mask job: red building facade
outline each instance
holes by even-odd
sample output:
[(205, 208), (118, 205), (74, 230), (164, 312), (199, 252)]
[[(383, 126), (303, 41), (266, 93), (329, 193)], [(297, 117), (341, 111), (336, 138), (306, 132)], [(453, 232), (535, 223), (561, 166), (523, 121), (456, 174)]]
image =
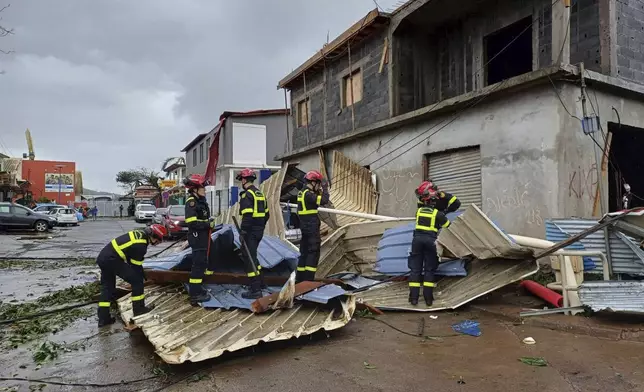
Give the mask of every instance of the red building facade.
[(76, 196), (74, 190), (76, 167), (76, 162), (31, 160), (23, 160), (22, 165), (22, 179), (29, 181), (29, 191), (31, 191), (33, 199), (37, 201), (42, 198), (46, 198), (59, 204), (68, 205), (73, 205)]

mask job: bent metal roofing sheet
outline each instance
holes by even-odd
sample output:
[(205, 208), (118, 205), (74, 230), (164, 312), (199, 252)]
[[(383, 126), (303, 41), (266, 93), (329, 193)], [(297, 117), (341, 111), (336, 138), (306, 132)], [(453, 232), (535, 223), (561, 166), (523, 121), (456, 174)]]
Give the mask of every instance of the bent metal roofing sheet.
[(156, 306), (150, 313), (134, 318), (132, 312), (130, 294), (123, 297), (117, 302), (121, 316), (125, 323), (129, 324), (132, 319), (153, 345), (158, 355), (167, 363), (176, 364), (187, 362), (197, 362), (220, 356), (224, 353), (240, 350), (264, 342), (284, 340), (309, 335), (321, 330), (329, 331), (341, 328), (349, 322), (355, 310), (355, 297), (350, 295), (334, 299), (326, 306), (297, 302), (293, 308), (277, 310), (259, 314), (255, 314), (245, 310), (226, 310), (222, 309), (210, 310), (190, 305), (186, 294), (181, 291), (177, 285), (154, 285), (146, 287), (146, 302)]

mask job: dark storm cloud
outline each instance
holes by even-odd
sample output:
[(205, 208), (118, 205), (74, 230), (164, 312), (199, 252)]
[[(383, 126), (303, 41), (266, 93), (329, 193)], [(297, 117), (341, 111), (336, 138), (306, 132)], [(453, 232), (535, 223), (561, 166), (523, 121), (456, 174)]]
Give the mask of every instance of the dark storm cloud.
[(330, 31), (331, 40), (375, 6), (371, 0), (138, 0), (0, 0), (0, 5), (11, 3), (11, 7), (3, 12), (2, 24), (14, 28), (14, 36), (0, 39), (0, 49), (13, 49), (16, 53), (0, 56), (0, 69), (5, 71), (0, 80), (0, 140), (14, 156), (26, 151), (24, 129), (31, 128), (38, 159), (76, 160), (87, 187), (115, 191), (114, 175), (117, 171), (138, 166), (157, 168), (164, 157), (178, 155), (181, 148), (196, 134), (212, 127), (221, 111), (283, 107), (283, 92), (276, 90), (277, 82), (320, 48)]

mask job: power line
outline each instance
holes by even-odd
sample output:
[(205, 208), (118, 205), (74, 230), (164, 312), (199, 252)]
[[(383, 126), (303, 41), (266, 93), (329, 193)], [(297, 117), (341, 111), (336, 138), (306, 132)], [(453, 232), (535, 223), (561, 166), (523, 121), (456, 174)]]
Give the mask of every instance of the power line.
[[(532, 19), (531, 23), (526, 27), (495, 55), (491, 58), (476, 71), (477, 74), (482, 70), (506, 50), (527, 31), (531, 29), (534, 24), (538, 19), (538, 17)], [(462, 115), (463, 111), (468, 109), (474, 106), (506, 83), (508, 79), (507, 79), (499, 83), (498, 83), (496, 87), (486, 94), (481, 97), (481, 99), (457, 113), (454, 118), (435, 132), (425, 139), (420, 141), (419, 143), (430, 138)], [(441, 124), (443, 123), (440, 122), (414, 138), (399, 146), (369, 164), (370, 166), (417, 139), (421, 136), (429, 132)], [(398, 133), (367, 155), (357, 162), (359, 164), (379, 150), (385, 145), (389, 143), (406, 131), (404, 128)], [(344, 180), (354, 174), (358, 174), (358, 170), (350, 171), (344, 176), (338, 179), (333, 179), (333, 183), (337, 183)], [(438, 101), (427, 111), (431, 111), (443, 101)], [(556, 0), (551, 4), (551, 8), (555, 6), (560, 0)], [(401, 153), (388, 162), (386, 164), (399, 157)], [(345, 184), (338, 189), (341, 190), (349, 184)], [(407, 152), (412, 148), (409, 148), (402, 153)], [(378, 168), (382, 167), (384, 165), (380, 165)], [(570, 24), (570, 20), (569, 18), (568, 24)], [(370, 170), (375, 170), (375, 168)]]

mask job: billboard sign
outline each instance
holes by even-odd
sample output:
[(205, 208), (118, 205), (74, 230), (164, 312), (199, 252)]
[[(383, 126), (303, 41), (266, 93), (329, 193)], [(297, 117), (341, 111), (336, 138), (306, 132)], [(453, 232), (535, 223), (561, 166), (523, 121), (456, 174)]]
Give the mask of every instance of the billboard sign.
[(74, 175), (65, 173), (60, 174), (58, 173), (45, 173), (45, 192), (64, 192), (69, 193), (74, 191)]

